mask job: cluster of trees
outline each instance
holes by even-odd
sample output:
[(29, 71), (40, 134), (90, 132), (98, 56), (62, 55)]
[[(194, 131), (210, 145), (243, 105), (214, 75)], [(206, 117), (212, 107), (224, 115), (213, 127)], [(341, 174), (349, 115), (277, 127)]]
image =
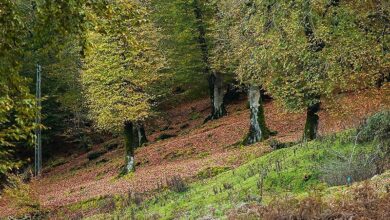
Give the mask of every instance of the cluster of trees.
[[(43, 88), (47, 96), (43, 106), (45, 116), (44, 125), (51, 128), (47, 139), (66, 133), (66, 127), (77, 127), (89, 120), (100, 130), (114, 133), (123, 132), (126, 145), (125, 173), (134, 170), (134, 149), (147, 141), (144, 126), (145, 122), (158, 113), (160, 105), (173, 96), (209, 88), (211, 111), (206, 121), (218, 119), (226, 115), (226, 95), (233, 86), (246, 88), (251, 115), (249, 132), (245, 139), (245, 144), (250, 144), (266, 139), (273, 133), (266, 127), (261, 91), (265, 91), (289, 111), (307, 111), (307, 117), (303, 138), (310, 140), (316, 137), (319, 120), (318, 113), (323, 99), (332, 99), (337, 93), (377, 86), (390, 78), (389, 46), (389, 4), (385, 1), (371, 0), (367, 1), (317, 0), (201, 0), (85, 0), (75, 1), (53, 0), (5, 0), (0, 3), (1, 40), (0, 45), (0, 173), (17, 168), (20, 164), (12, 155), (16, 148), (26, 147), (33, 139), (32, 131), (37, 127), (33, 120), (37, 110), (31, 89), (34, 66), (38, 63), (43, 66), (44, 78), (48, 83)], [(77, 128), (74, 132), (80, 136), (83, 131)]]
[[(308, 0), (294, 1), (278, 1), (272, 0), (260, 1), (250, 0), (246, 1), (234, 0), (217, 2), (216, 27), (216, 39), (223, 43), (216, 45), (217, 54), (229, 54), (221, 66), (226, 66), (226, 63), (235, 63), (234, 71), (240, 81), (249, 87), (249, 101), (251, 105), (251, 126), (254, 132), (250, 134), (249, 141), (266, 138), (269, 133), (263, 121), (261, 102), (259, 102), (259, 88), (263, 88), (288, 110), (296, 112), (306, 108), (307, 114), (304, 137), (309, 140), (316, 137), (318, 125), (318, 112), (320, 108), (321, 99), (325, 98), (332, 99), (335, 93), (370, 87), (385, 74), (389, 73), (388, 46), (389, 41), (388, 18), (389, 5), (382, 1), (342, 1), (326, 0), (312, 1)], [(252, 125), (254, 121), (259, 121), (258, 125)]]

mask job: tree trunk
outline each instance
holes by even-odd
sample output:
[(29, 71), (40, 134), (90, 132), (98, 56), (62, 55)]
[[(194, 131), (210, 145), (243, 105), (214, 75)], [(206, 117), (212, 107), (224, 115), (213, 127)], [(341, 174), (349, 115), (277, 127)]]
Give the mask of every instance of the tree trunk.
[(136, 136), (134, 133), (134, 126), (132, 122), (125, 122), (124, 125), (124, 129), (125, 149), (125, 154), (126, 152), (125, 159), (125, 165), (123, 170), (123, 174), (127, 174), (130, 172), (136, 171), (135, 170), (134, 150), (135, 149), (134, 144), (136, 137)]
[(303, 139), (309, 141), (315, 139), (317, 136), (318, 129), (319, 119), (318, 113), (320, 109), (320, 103), (317, 103), (317, 104), (310, 106), (307, 109), (307, 114), (304, 132), (304, 136)]
[(211, 115), (205, 121), (218, 119), (226, 115), (227, 112), (225, 107), (224, 98), (225, 92), (223, 84), (223, 78), (221, 74), (217, 73), (210, 75), (209, 80), (210, 94), (212, 110)]
[(212, 110), (211, 115), (204, 121), (212, 120), (220, 118), (226, 114), (226, 110), (224, 106), (223, 97), (224, 97), (223, 78), (220, 73), (212, 73), (209, 60), (209, 51), (206, 38), (206, 24), (204, 20), (204, 16), (202, 11), (201, 4), (198, 0), (194, 0), (193, 4), (195, 17), (196, 18), (198, 34), (198, 43), (200, 47), (202, 54), (202, 59), (205, 66), (204, 72), (208, 78), (209, 84), (210, 94)]
[(267, 139), (270, 135), (270, 131), (267, 127), (265, 122), (265, 118), (263, 105), (261, 97), (260, 87), (258, 86), (250, 86), (250, 87), (248, 91), (248, 97), (250, 109), (250, 127), (249, 132), (244, 140), (244, 145), (248, 145)]
[(138, 124), (136, 130), (137, 128), (137, 140), (138, 138), (137, 142), (137, 146), (135, 147), (139, 147), (148, 142), (146, 135), (145, 129), (143, 124)]

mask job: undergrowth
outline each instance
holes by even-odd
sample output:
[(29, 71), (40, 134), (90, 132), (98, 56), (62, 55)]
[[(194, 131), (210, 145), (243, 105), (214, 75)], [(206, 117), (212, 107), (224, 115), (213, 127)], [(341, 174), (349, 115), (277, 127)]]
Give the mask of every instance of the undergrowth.
[[(312, 219), (314, 215), (319, 218), (323, 216), (329, 217), (333, 213), (335, 218), (345, 216), (343, 212), (347, 212), (356, 208), (354, 216), (359, 215), (365, 216), (372, 211), (381, 218), (385, 213), (370, 205), (370, 201), (380, 207), (389, 203), (388, 192), (384, 197), (374, 194), (371, 188), (367, 186), (359, 192), (354, 192), (343, 202), (330, 204), (323, 200), (322, 192), (328, 192), (332, 185), (346, 185), (369, 178), (379, 173), (380, 169), (373, 169), (386, 159), (387, 152), (383, 152), (385, 148), (387, 130), (383, 128), (390, 122), (382, 119), (387, 117), (376, 115), (372, 118), (381, 118), (381, 120), (367, 120), (356, 130), (348, 130), (340, 133), (318, 138), (314, 141), (299, 143), (291, 147), (275, 150), (268, 154), (255, 159), (235, 169), (215, 172), (207, 170), (202, 173), (199, 181), (191, 184), (184, 190), (165, 190), (150, 197), (141, 203), (116, 210), (103, 218), (136, 219), (196, 219), (200, 218), (211, 219), (240, 219), (239, 211), (244, 207), (253, 207), (247, 210), (253, 210), (257, 212), (252, 216), (248, 215), (241, 219), (256, 219), (261, 217), (267, 219), (281, 219), (287, 215), (299, 219)], [(366, 133), (364, 139), (358, 140), (357, 136), (364, 128)], [(375, 127), (382, 126), (380, 132)], [(361, 214), (363, 207), (367, 213)], [(379, 138), (375, 137), (379, 133)], [(375, 129), (366, 129), (370, 127)], [(289, 195), (287, 199), (285, 195)]]
[(223, 172), (215, 177), (190, 184), (187, 190), (178, 192), (170, 190), (164, 191), (147, 200), (138, 206), (123, 210), (114, 212), (112, 216), (117, 216), (120, 218), (129, 218), (132, 216), (138, 219), (170, 219), (174, 218), (185, 219), (194, 219), (207, 216), (215, 218), (227, 218), (226, 213), (235, 208), (240, 204), (254, 203), (259, 204), (268, 204), (277, 195), (289, 192), (297, 196), (306, 196), (311, 189), (326, 188), (327, 184), (322, 181), (323, 175), (321, 167), (334, 157), (334, 152), (344, 155), (350, 155), (353, 151), (357, 154), (363, 153), (368, 154), (376, 151), (376, 145), (372, 142), (359, 143), (357, 147), (354, 141), (355, 131), (351, 130), (335, 135), (324, 137), (316, 141), (305, 143), (301, 143), (289, 148), (280, 149), (259, 158), (255, 159), (248, 163), (235, 169)]

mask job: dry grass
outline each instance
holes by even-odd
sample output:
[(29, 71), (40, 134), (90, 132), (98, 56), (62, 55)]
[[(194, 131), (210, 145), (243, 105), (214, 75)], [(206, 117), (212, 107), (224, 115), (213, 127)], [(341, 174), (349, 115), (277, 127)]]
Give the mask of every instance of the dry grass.
[(384, 219), (382, 220), (390, 219), (390, 214), (389, 210), (390, 206), (390, 193), (388, 192), (382, 193), (377, 190), (367, 181), (362, 184), (353, 188), (340, 196), (336, 196), (326, 199), (320, 193), (316, 192), (312, 193), (308, 196), (300, 200), (296, 198), (287, 196), (285, 197), (276, 199), (266, 206), (258, 205), (255, 204), (242, 206), (242, 207), (231, 212), (228, 219), (257, 219), (259, 218), (267, 220), (292, 220), (296, 219), (305, 220), (322, 220), (337, 219), (341, 220), (358, 219)]

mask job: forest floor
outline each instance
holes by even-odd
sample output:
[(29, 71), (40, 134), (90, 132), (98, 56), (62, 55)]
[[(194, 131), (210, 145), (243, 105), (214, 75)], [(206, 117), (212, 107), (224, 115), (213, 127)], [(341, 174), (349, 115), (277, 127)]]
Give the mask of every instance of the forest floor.
[[(189, 181), (195, 180), (199, 172), (210, 167), (225, 167), (234, 168), (254, 158), (271, 151), (269, 144), (265, 142), (242, 148), (240, 142), (249, 129), (249, 111), (246, 106), (246, 100), (237, 101), (229, 105), (227, 109), (229, 114), (221, 119), (203, 124), (204, 119), (210, 111), (209, 106), (209, 99), (204, 99), (181, 105), (169, 110), (159, 119), (148, 126), (157, 129), (147, 131), (150, 144), (136, 150), (135, 158), (138, 162), (137, 170), (134, 174), (119, 178), (118, 174), (124, 161), (124, 149), (121, 147), (111, 150), (95, 160), (88, 160), (87, 156), (92, 152), (98, 152), (104, 148), (104, 144), (97, 145), (88, 153), (76, 154), (57, 158), (58, 162), (45, 166), (42, 177), (31, 182), (30, 186), (38, 195), (40, 203), (45, 209), (52, 210), (71, 204), (100, 196), (123, 194), (131, 192), (147, 193), (159, 190), (161, 186), (167, 179), (178, 175)], [(359, 93), (340, 95), (335, 102), (325, 102), (320, 113), (320, 121), (319, 132), (321, 136), (353, 127), (360, 123), (363, 118), (381, 109), (383, 101), (386, 96), (383, 91), (372, 90)], [(283, 142), (297, 141), (301, 137), (305, 119), (305, 113), (284, 113), (276, 103), (271, 101), (265, 103), (266, 120), (269, 127), (279, 133), (273, 138)], [(17, 211), (14, 207), (10, 207), (9, 202), (4, 199), (0, 201), (0, 217), (12, 215)], [(157, 140), (163, 134), (176, 135), (166, 140)]]

